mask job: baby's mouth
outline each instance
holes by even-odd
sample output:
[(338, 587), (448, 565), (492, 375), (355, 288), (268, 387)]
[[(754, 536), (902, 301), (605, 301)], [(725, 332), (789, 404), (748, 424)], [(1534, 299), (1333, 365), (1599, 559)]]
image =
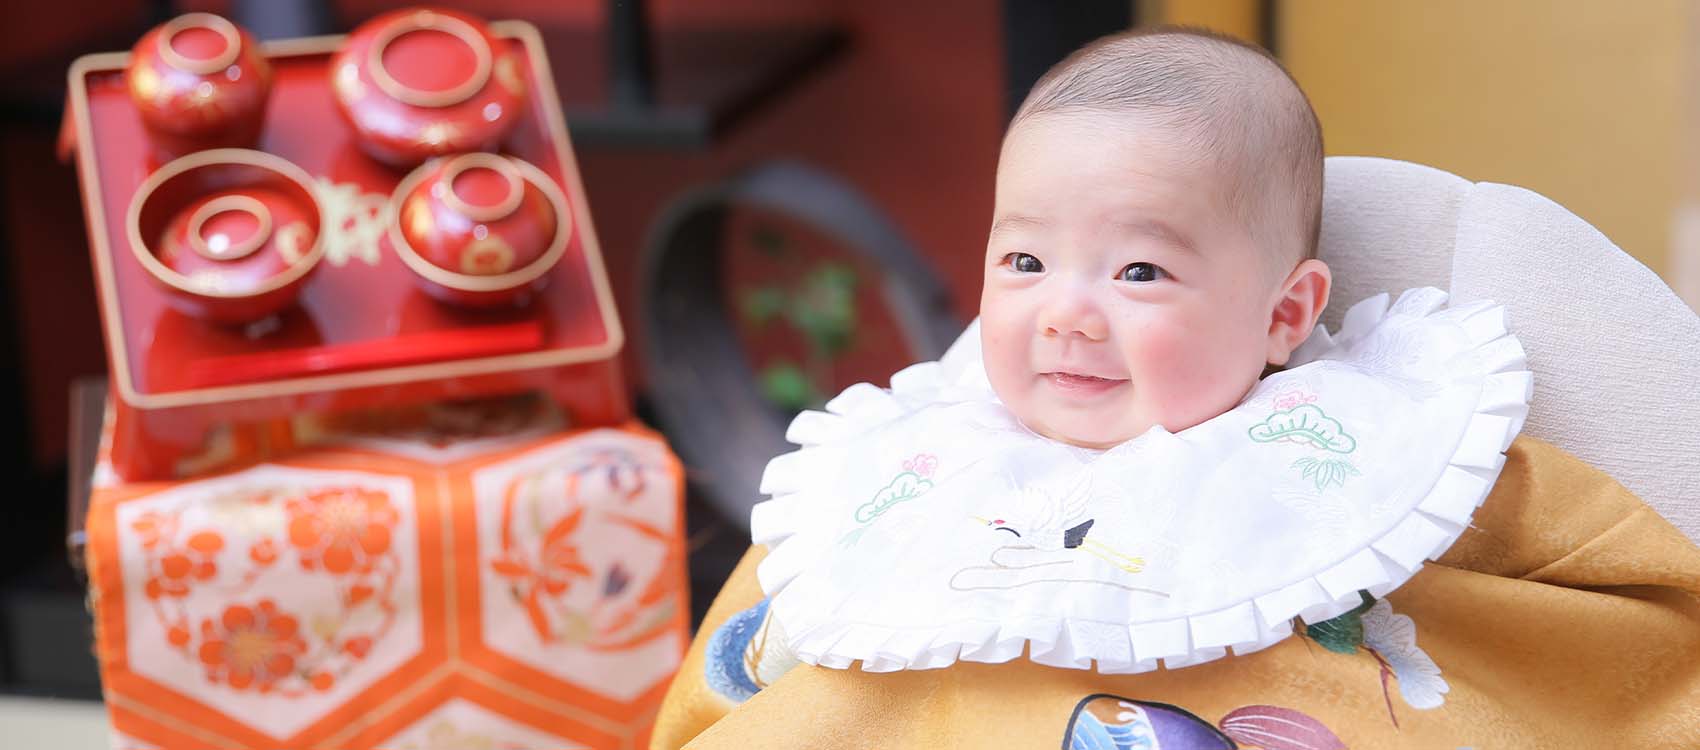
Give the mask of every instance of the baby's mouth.
[(1048, 372), (1041, 375), (1055, 387), (1066, 393), (1082, 395), (1098, 395), (1108, 392), (1128, 383), (1127, 379), (1106, 378), (1067, 372)]

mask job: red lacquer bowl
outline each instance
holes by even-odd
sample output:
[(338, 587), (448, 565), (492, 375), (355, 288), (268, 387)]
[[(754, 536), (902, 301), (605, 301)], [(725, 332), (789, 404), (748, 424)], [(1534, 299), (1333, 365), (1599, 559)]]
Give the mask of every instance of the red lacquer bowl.
[(320, 236), (323, 212), (308, 174), (287, 160), (263, 152), (240, 149), (217, 149), (190, 154), (165, 165), (142, 182), (128, 210), (127, 225), (129, 243), (137, 261), (169, 293), (173, 306), (190, 315), (215, 322), (237, 324), (258, 321), (289, 306), (324, 253)]
[(419, 276), (423, 289), (437, 299), (454, 304), (481, 307), (523, 302), (547, 281), (545, 274), (564, 254), (573, 230), (570, 210), (561, 189), (537, 167), (518, 159), (487, 153), (472, 153), (430, 161), (403, 179), (392, 196), (390, 238), (399, 257)]
[(250, 35), (226, 19), (209, 13), (187, 13), (150, 30), (135, 44), (126, 73), (128, 91), (149, 132), (170, 150), (179, 153), (216, 146), (252, 146), (258, 141), (271, 81), (271, 68)]
[(517, 54), (490, 34), (482, 20), (463, 13), (438, 9), (409, 9), (379, 16), (353, 31), (331, 61), (331, 77), (338, 104), (355, 131), (362, 148), (374, 158), (395, 165), (413, 165), (435, 156), (462, 152), (494, 150), (522, 116), (526, 92), (525, 69)]

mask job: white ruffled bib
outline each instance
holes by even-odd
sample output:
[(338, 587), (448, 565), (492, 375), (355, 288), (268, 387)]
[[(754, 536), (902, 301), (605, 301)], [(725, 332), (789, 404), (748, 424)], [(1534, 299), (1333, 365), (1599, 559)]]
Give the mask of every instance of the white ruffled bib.
[(1351, 307), (1336, 337), (1319, 328), (1295, 354), (1290, 369), (1267, 377), (1233, 410), (1175, 435), (1158, 427), (1107, 452), (1076, 448), (1037, 436), (1021, 426), (992, 393), (981, 364), (977, 323), (942, 358), (895, 373), (890, 391), (860, 383), (792, 423), (787, 439), (805, 447), (770, 462), (751, 521), (754, 541), (772, 548), (757, 572), (780, 633), (802, 662), (842, 669), (859, 660), (867, 671), (938, 668), (958, 661), (1004, 662), (1024, 653), (1039, 664), (1122, 673), (1183, 666), (1268, 647), (1293, 633), (1292, 617), (1315, 623), (1358, 606), (1362, 589), (1380, 598), (1451, 546), (1491, 488), (1527, 411), (1533, 383), (1521, 347), (1507, 332), (1503, 308), (1484, 302), (1448, 308), (1439, 289), (1406, 291), (1390, 308), (1385, 294)]

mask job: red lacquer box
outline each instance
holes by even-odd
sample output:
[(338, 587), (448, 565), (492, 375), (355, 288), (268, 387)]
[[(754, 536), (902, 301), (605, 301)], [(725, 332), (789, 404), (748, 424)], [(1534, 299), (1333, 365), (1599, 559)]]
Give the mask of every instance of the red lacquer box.
[(127, 481), (189, 474), (219, 448), (208, 437), (236, 430), (239, 439), (267, 441), (266, 425), (302, 412), (330, 412), (533, 390), (549, 393), (580, 426), (625, 421), (630, 410), (616, 360), (623, 338), (571, 146), (539, 34), (525, 22), (500, 21), (489, 24), (503, 56), (520, 66), (528, 89), (522, 115), (500, 143), (500, 152), (534, 166), (562, 191), (571, 217), (567, 248), (525, 303), (481, 310), (432, 298), (391, 244), (392, 195), (409, 171), (380, 163), (362, 151), (335, 101), (329, 66), (343, 36), (282, 40), (261, 45), (274, 74), (259, 149), (287, 160), (311, 175), (323, 211), (324, 255), (294, 304), (278, 315), (246, 326), (215, 323), (177, 310), (131, 248), (126, 213), (143, 182), (161, 166), (126, 88), (127, 52), (82, 57), (71, 67), (64, 147), (77, 157), (110, 363), (115, 416), (113, 466)]

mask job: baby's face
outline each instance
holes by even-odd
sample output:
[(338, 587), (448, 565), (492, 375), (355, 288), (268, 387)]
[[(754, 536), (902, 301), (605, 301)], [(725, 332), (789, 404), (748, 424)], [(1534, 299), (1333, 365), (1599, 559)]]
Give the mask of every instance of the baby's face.
[(1125, 118), (1080, 114), (1042, 115), (1022, 121), (1008, 134), (998, 168), (994, 220), (988, 243), (980, 313), (985, 364), (991, 384), (1002, 401), (1030, 430), (1079, 446), (1102, 448), (1125, 442), (1158, 424), (1175, 433), (1232, 409), (1256, 381), (1270, 357), (1270, 314), (1281, 293), (1282, 280), (1255, 244), (1245, 223), (1225, 204), (1217, 169), (1164, 130), (1130, 124)]

